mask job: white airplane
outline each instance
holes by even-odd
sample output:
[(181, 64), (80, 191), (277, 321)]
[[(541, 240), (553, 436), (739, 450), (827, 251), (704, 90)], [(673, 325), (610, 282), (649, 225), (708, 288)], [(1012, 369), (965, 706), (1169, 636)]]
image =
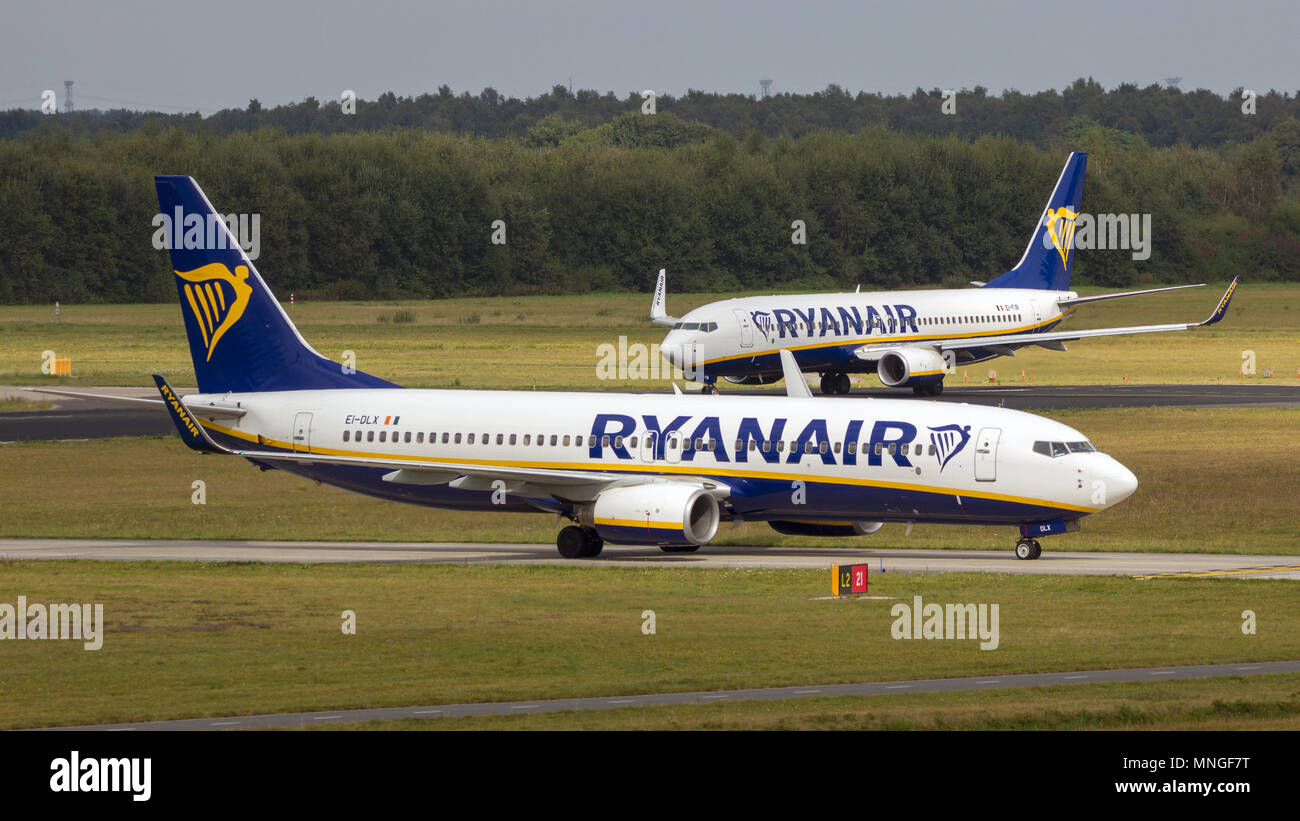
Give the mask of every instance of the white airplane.
[(1080, 209), (1086, 161), (1085, 152), (1074, 152), (1068, 160), (1020, 261), (1011, 271), (978, 288), (748, 297), (714, 302), (695, 309), (679, 319), (666, 315), (666, 273), (661, 269), (652, 301), (651, 320), (672, 327), (660, 347), (664, 357), (714, 394), (717, 377), (739, 385), (767, 384), (783, 378), (778, 351), (791, 351), (801, 372), (820, 373), (822, 394), (848, 394), (851, 373), (875, 373), (886, 387), (910, 387), (919, 395), (940, 395), (945, 375), (964, 365), (1015, 354), (1015, 350), (1030, 344), (1064, 352), (1066, 341), (1094, 337), (1187, 330), (1221, 321), (1240, 278), (1234, 278), (1213, 314), (1202, 322), (1069, 331), (1051, 330), (1081, 305), (1099, 301), (1194, 287), (1190, 285), (1084, 297), (1068, 289), (1071, 274), (1074, 225)]
[(1038, 537), (1078, 529), (1079, 519), (1120, 502), (1134, 492), (1138, 480), (1120, 462), (1096, 450), (1082, 433), (1057, 422), (1006, 409), (882, 399), (830, 404), (812, 397), (787, 351), (780, 352), (790, 396), (754, 397), (406, 389), (324, 358), (303, 339), (196, 183), (186, 175), (155, 178), (162, 213), (179, 215), (186, 230), (184, 246), (170, 251), (200, 393), (180, 398), (160, 375), (154, 378), (162, 398), (187, 446), (202, 452), (241, 456), (264, 470), (279, 469), (367, 495), (427, 506), (495, 512), (547, 512), (572, 521), (556, 538), (560, 554), (568, 558), (596, 556), (605, 542), (656, 545), (666, 552), (692, 551), (714, 539), (721, 522), (763, 521), (784, 534), (850, 536), (877, 532), (885, 521), (1018, 526), (1016, 553), (1022, 560), (1039, 557)]

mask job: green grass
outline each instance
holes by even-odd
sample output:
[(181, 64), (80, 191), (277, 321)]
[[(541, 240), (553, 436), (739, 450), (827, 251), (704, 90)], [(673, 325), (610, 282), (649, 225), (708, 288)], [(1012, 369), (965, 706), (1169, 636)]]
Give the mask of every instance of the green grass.
[[(826, 599), (826, 571), (420, 565), (319, 565), (62, 562), (4, 562), (0, 602), (102, 602), (107, 629), (102, 650), (86, 651), (76, 641), (5, 641), (0, 644), (0, 728), (365, 707), (586, 696), (1146, 666), (1300, 658), (1300, 620), (1292, 582), (1236, 579), (1139, 581), (1117, 578), (1032, 577), (986, 574), (889, 574), (873, 580), (873, 594), (942, 602), (999, 603), (1000, 648), (982, 652), (975, 641), (900, 641), (890, 638), (892, 601)], [(1258, 614), (1259, 635), (1242, 635), (1240, 613), (1249, 608)], [(357, 635), (341, 634), (343, 610), (356, 611)], [(641, 613), (656, 611), (657, 634), (641, 634)]]
[[(527, 542), (552, 542), (556, 529), (553, 515), (450, 511), (400, 505), (325, 486), (281, 471), (260, 472), (242, 459), (196, 455), (172, 436), (69, 442), (0, 444), (0, 497), (7, 501), (0, 522), (0, 537), (203, 538)], [(1300, 484), (1300, 409), (1198, 409), (1157, 408), (1050, 412), (1046, 414), (1076, 428), (1133, 470), (1141, 483), (1133, 497), (1084, 521), (1083, 530), (1046, 540), (1045, 550), (1133, 550), (1294, 554), (1300, 552), (1300, 509), (1295, 490)], [(909, 537), (902, 526), (890, 525), (874, 536), (840, 540), (780, 536), (760, 522), (721, 531), (717, 544), (875, 548), (1009, 548), (1014, 539), (1011, 527), (917, 526)], [(191, 504), (192, 482), (206, 481), (206, 505)]]
[(0, 396), (0, 412), (16, 412), (47, 409), (52, 406), (52, 402), (42, 401), (30, 401), (16, 397), (6, 397)]
[[(395, 302), (303, 303), (284, 306), (307, 339), (325, 356), (338, 360), (346, 349), (355, 352), (357, 368), (411, 387), (667, 390), (667, 380), (597, 380), (598, 345), (617, 344), (620, 335), (649, 347), (662, 341), (665, 329), (648, 322), (649, 294), (608, 293), (578, 296), (508, 297)], [(1071, 344), (1068, 354), (1028, 347), (1016, 356), (960, 369), (954, 382), (987, 383), (989, 369), (996, 369), (1002, 382), (1020, 382), (1022, 371), (1037, 384), (1174, 383), (1236, 380), (1244, 350), (1254, 351), (1258, 374), (1245, 380), (1266, 383), (1264, 368), (1274, 368), (1274, 379), (1295, 384), (1300, 360), (1300, 285), (1245, 284), (1237, 291), (1228, 318), (1213, 327), (1190, 332), (1086, 340)], [(161, 373), (178, 387), (195, 384), (178, 304), (64, 306), (58, 325), (49, 306), (0, 306), (0, 384), (148, 386), (151, 373)], [(1065, 329), (1196, 321), (1209, 315), (1224, 287), (1216, 284), (1202, 288), (1083, 306)], [(736, 294), (671, 294), (668, 307), (678, 316), (701, 304)], [(72, 377), (41, 376), (40, 367), (45, 349), (72, 359)], [(866, 387), (879, 384), (872, 375), (861, 380)]]
[(1300, 730), (1300, 673), (1175, 681), (1088, 684), (943, 693), (841, 697), (815, 697), (778, 701), (731, 701), (722, 703), (464, 718), (433, 718), (333, 724), (315, 729), (348, 730), (818, 730)]

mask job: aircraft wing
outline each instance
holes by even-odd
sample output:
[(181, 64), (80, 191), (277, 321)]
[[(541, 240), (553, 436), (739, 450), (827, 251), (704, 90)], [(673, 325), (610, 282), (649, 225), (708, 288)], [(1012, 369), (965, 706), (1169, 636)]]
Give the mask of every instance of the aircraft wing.
[[(161, 408), (166, 404), (163, 399), (155, 398), (129, 397), (124, 396), (78, 392), (55, 389), (45, 389), (25, 386), (22, 391), (64, 396), (75, 398), (109, 401), (127, 404), (146, 404)], [(213, 403), (201, 404), (196, 402), (192, 404), (182, 399), (185, 406), (193, 412), (200, 412), (205, 416), (229, 418), (239, 418), (246, 414), (246, 409)]]
[(1066, 308), (1094, 302), (1169, 291), (1191, 288), (1204, 287), (1204, 283), (1199, 284), (1184, 285), (1144, 290), (1075, 298), (1058, 300), (1058, 306)]
[[(240, 456), (258, 461), (333, 464), (388, 469), (383, 480), (400, 484), (449, 484), (453, 487), (469, 490), (494, 490), (493, 481), (504, 480), (506, 492), (523, 495), (552, 496), (560, 499), (585, 501), (611, 486), (624, 486), (664, 480), (658, 477), (648, 477), (608, 471), (586, 471), (476, 464), (471, 462), (450, 462), (435, 460), (348, 456), (303, 452), (232, 449), (215, 442), (201, 424), (193, 420), (163, 377), (155, 375), (154, 379), (162, 397), (160, 401), (170, 412), (183, 441), (193, 449), (203, 452)], [(729, 486), (701, 477), (683, 476), (669, 480), (677, 484), (694, 484), (704, 488), (717, 498), (724, 498), (732, 493)], [(197, 413), (207, 413), (207, 406), (197, 406)]]
[(993, 335), (943, 340), (934, 343), (941, 350), (957, 350), (973, 348), (1008, 348), (1035, 344), (1051, 347), (1063, 348), (1062, 342), (1086, 338), (1187, 330), (1217, 323), (1225, 316), (1231, 299), (1237, 287), (1240, 277), (1236, 277), (1229, 286), (1213, 313), (1202, 322), (1141, 326), (1137, 326), (1057, 332)]
[(667, 315), (666, 310), (666, 269), (661, 269), (658, 274), (656, 286), (652, 302), (650, 316), (653, 322), (671, 327), (679, 322), (678, 318)]

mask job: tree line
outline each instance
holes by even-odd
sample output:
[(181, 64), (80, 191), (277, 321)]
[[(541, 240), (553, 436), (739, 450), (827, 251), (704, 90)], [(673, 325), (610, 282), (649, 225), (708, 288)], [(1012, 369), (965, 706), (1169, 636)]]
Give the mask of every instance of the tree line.
[[(1300, 97), (1285, 92), (1237, 89), (1225, 97), (1203, 88), (1185, 92), (1170, 86), (1122, 84), (1108, 91), (1091, 78), (1080, 78), (1066, 88), (1027, 94), (1012, 89), (993, 96), (983, 87), (955, 89), (947, 107), (944, 89), (917, 89), (911, 95), (851, 94), (836, 84), (811, 94), (780, 93), (767, 97), (690, 90), (684, 94), (655, 96), (655, 110), (743, 138), (753, 130), (766, 137), (800, 137), (823, 129), (855, 133), (879, 126), (906, 133), (974, 139), (989, 134), (1011, 136), (1043, 146), (1096, 124), (1140, 137), (1152, 146), (1219, 146), (1250, 141), (1288, 118), (1300, 118)], [(372, 99), (356, 99), (345, 108), (344, 99), (307, 100), (268, 108), (255, 99), (242, 109), (225, 109), (208, 116), (130, 110), (86, 111), (46, 116), (32, 109), (0, 112), (0, 139), (59, 123), (76, 131), (124, 133), (147, 122), (225, 135), (267, 127), (282, 129), (288, 134), (327, 134), (412, 129), (495, 138), (524, 138), (544, 120), (557, 118), (576, 130), (596, 127), (646, 106), (645, 89), (621, 95), (588, 89), (574, 92), (560, 84), (533, 98), (508, 97), (489, 87), (476, 94), (442, 85), (433, 93), (402, 97), (387, 91)]]
[(592, 126), (549, 113), (520, 136), (485, 137), (412, 128), (332, 134), (300, 133), (269, 126), (226, 132), (145, 118), (127, 130), (86, 130), (51, 121), (0, 142), (0, 303), (168, 301), (176, 297), (166, 252), (153, 248), (154, 174), (191, 174), (222, 213), (260, 214), (260, 268), (276, 292), (346, 299), (587, 292), (619, 289), (650, 292), (658, 268), (668, 268), (674, 290), (793, 290), (957, 286), (994, 277), (1016, 263), (1069, 150), (1090, 151), (1084, 206), (1089, 213), (1152, 214), (1152, 254), (1142, 261), (1123, 250), (1078, 251), (1075, 282), (1116, 286), (1229, 278), (1300, 280), (1300, 122), (1291, 117), (1250, 138), (1220, 146), (1156, 145), (1131, 131), (1089, 123), (1041, 144), (1014, 136), (920, 135), (878, 125), (857, 130), (813, 130), (797, 138), (747, 130), (743, 136), (668, 112), (642, 114), (638, 108)]

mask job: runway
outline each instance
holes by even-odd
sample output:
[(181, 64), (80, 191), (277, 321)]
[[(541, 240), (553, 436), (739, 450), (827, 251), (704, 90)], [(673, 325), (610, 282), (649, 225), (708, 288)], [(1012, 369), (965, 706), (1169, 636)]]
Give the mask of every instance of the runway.
[[(938, 401), (998, 406), (1029, 411), (1074, 408), (1169, 407), (1300, 407), (1300, 384), (1288, 384), (1279, 379), (1270, 383), (1220, 383), (1197, 385), (1138, 385), (1038, 386), (1029, 385), (975, 386), (949, 385)], [(172, 432), (171, 421), (162, 407), (126, 407), (109, 402), (64, 398), (22, 391), (12, 386), (0, 386), (0, 397), (15, 397), (34, 402), (52, 402), (52, 409), (0, 413), (0, 442), (102, 438), (120, 436), (166, 435)], [(916, 398), (911, 392), (878, 388), (857, 390), (846, 396), (830, 396), (825, 399), (897, 398), (933, 402), (933, 397)], [(77, 387), (79, 391), (145, 398), (157, 397), (153, 388), (113, 388)], [(773, 389), (723, 388), (726, 395), (772, 395)], [(195, 389), (177, 389), (181, 395), (193, 393)]]
[(436, 705), (209, 718), (52, 728), (63, 730), (129, 731), (262, 729), (322, 726), (339, 723), (405, 719), (424, 719), (498, 715), (514, 715), (672, 705), (707, 704), (755, 700), (765, 701), (819, 697), (888, 695), (1114, 682), (1155, 681), (1300, 672), (1300, 661), (1274, 661), (1189, 666), (1077, 671), (1050, 673), (821, 685), (700, 692), (648, 694), (565, 699)]
[(1039, 560), (1018, 560), (1011, 551), (943, 550), (893, 550), (706, 546), (691, 554), (667, 554), (654, 547), (607, 546), (598, 558), (576, 560), (562, 559), (552, 544), (413, 543), (36, 539), (0, 539), (0, 560), (89, 559), (111, 561), (260, 562), (322, 563), (426, 563), (538, 565), (542, 564), (578, 567), (676, 567), (721, 568), (826, 569), (835, 564), (868, 563), (873, 572), (975, 572), (1038, 575), (1095, 575), (1149, 577), (1178, 576), (1300, 579), (1300, 556), (1166, 553), (1052, 552), (1049, 540)]

